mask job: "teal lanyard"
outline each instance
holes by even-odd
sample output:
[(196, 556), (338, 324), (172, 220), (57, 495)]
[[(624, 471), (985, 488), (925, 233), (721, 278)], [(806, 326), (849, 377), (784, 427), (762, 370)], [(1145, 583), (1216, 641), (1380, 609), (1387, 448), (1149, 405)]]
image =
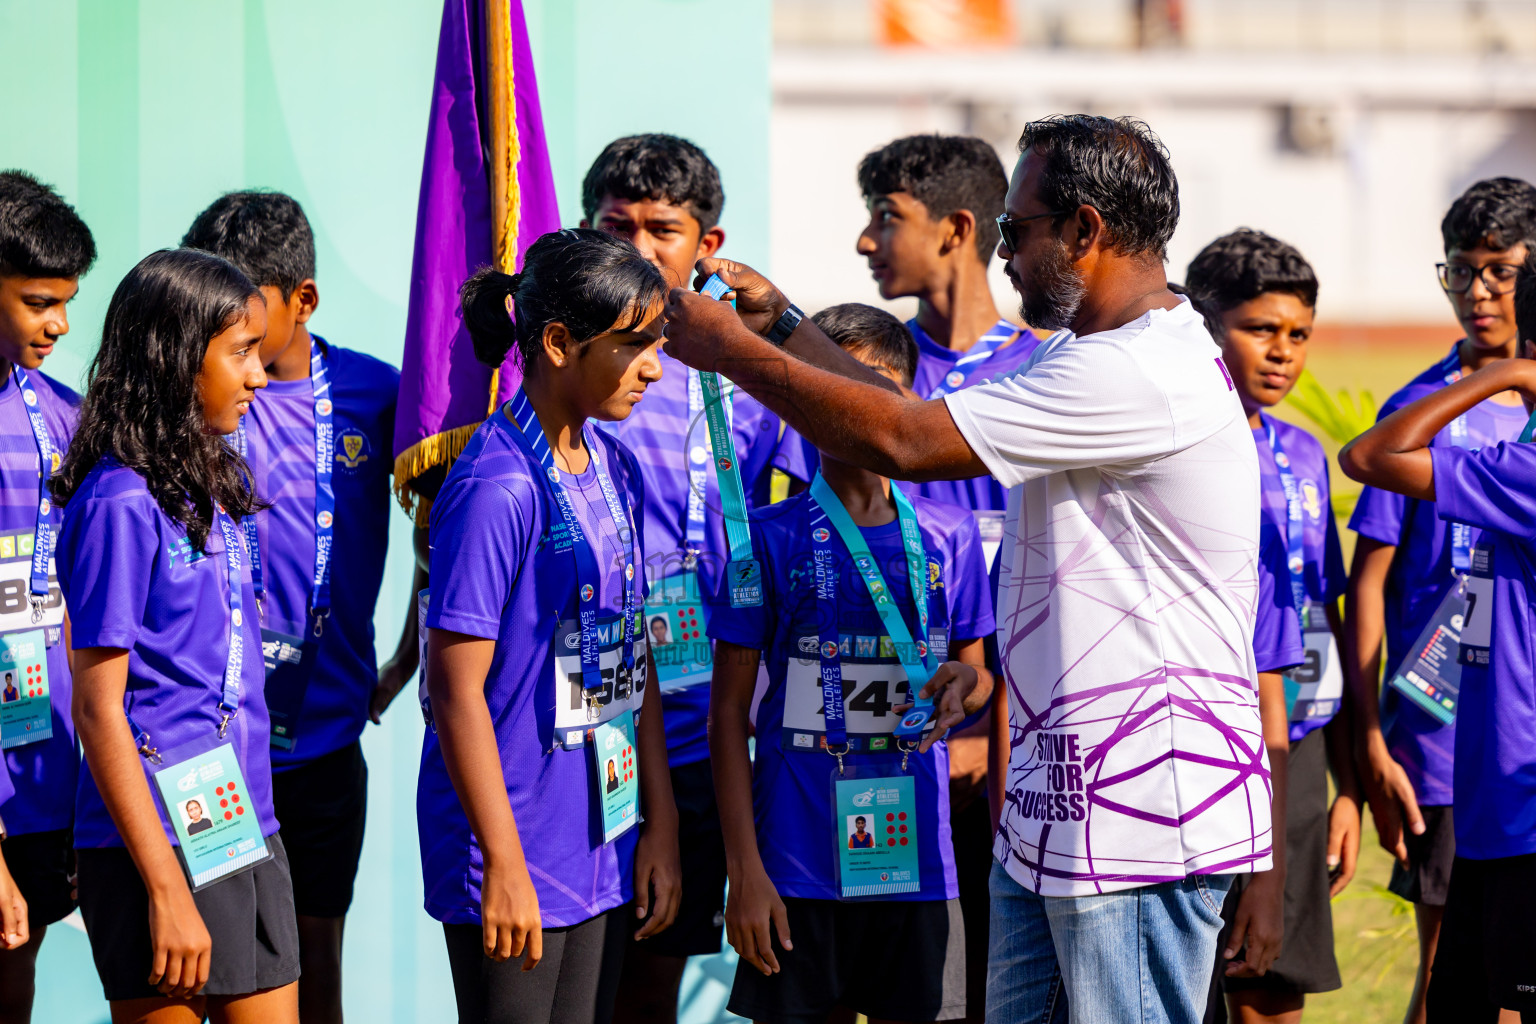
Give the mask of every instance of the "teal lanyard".
[(921, 642), (915, 644), (879, 567), (860, 530), (852, 520), (841, 501), (819, 473), (811, 485), (811, 495), (836, 530), (852, 557), (855, 568), (864, 581), (872, 601), (908, 677), (910, 695), (917, 704), (917, 695), (930, 679), (931, 671), (926, 660), (928, 652), (927, 558), (914, 510), (909, 499), (895, 485), (890, 488), (896, 505), (912, 594), (917, 613)]
[(717, 480), (731, 561), (743, 561), (752, 559), (752, 547), (744, 488), (727, 409), (728, 398), (722, 394), (718, 374), (711, 371), (699, 371), (698, 378), (703, 394), (710, 443), (717, 473)]
[(1519, 442), (1527, 443), (1531, 442), (1534, 434), (1536, 434), (1536, 413), (1533, 413), (1521, 433), (1518, 439)]

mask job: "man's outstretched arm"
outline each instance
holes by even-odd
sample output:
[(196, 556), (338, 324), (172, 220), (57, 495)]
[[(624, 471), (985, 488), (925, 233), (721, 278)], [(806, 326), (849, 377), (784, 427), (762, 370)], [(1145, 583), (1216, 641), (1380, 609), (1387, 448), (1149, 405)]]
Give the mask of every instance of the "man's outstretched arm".
[(965, 440), (942, 400), (924, 401), (902, 396), (891, 383), (836, 346), (807, 317), (780, 348), (761, 337), (790, 303), (769, 281), (742, 264), (721, 260), (704, 260), (698, 265), (702, 277), (717, 272), (735, 291), (737, 308), (684, 289), (673, 289), (667, 304), (666, 352), (690, 366), (722, 373), (775, 412), (817, 448), (843, 460), (891, 478), (916, 481), (968, 478), (987, 474), (987, 468)]

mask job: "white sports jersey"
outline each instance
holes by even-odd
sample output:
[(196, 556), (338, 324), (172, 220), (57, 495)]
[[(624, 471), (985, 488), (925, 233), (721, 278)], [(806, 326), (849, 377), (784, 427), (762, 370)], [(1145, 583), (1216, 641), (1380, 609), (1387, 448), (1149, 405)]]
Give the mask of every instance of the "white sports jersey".
[(1173, 310), (1155, 310), (1122, 328), (1082, 337), (1061, 333), (1043, 344), (1018, 376), (952, 393), (945, 400), (961, 433), (996, 478), (1011, 489), (1000, 566), (998, 637), (1010, 698), (1011, 756), (996, 855), (1017, 882), (1045, 896), (1087, 895), (1208, 873), (1250, 872), (1270, 867), (1271, 831), (1269, 772), (1260, 722), (1252, 645), (1257, 583), (1260, 472), (1249, 426), (1220, 355), (1199, 314), (1186, 301)]

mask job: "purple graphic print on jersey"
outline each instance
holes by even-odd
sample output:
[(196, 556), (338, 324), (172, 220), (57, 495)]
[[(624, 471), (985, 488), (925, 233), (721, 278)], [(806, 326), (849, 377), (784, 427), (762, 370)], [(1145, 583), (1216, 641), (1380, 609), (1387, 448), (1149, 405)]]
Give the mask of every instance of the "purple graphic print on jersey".
[[(73, 818), (79, 760), (70, 708), (72, 686), (65, 646), (62, 642), (46, 650), (52, 709), (52, 739), (7, 750), (5, 757), (15, 794), (0, 805), (0, 816), (9, 835), (68, 828)], [(39, 499), (39, 458), (27, 411), (12, 373), (0, 378), (0, 546), (16, 535), (34, 533)], [(75, 431), (79, 396), (39, 371), (29, 373), (55, 451), (62, 455)], [(62, 520), (61, 509), (53, 508), (49, 516), (56, 532)]]
[[(546, 543), (551, 509), (538, 463), (520, 446), (519, 429), (502, 410), (492, 415), (478, 430), (451, 469), (431, 510), (431, 598), (427, 626), (497, 641), (485, 688), (509, 798), (546, 928), (572, 926), (631, 900), (636, 829), (604, 845), (598, 787), (588, 749), (564, 749), (557, 740), (558, 709), (574, 694), (580, 715), (580, 683), (557, 677), (557, 621), (576, 618), (577, 586), (572, 554)], [(445, 923), (479, 923), (484, 857), (448, 775), (437, 733), (429, 728), (424, 740), (416, 807), (428, 914)], [(561, 476), (586, 537), (594, 540), (601, 572), (600, 615), (618, 615), (622, 550), (593, 467), (584, 474)], [(643, 532), (644, 489), (634, 458), (612, 437), (593, 431), (621, 502)], [(643, 642), (636, 645), (637, 664), (644, 651)]]
[(1438, 511), (1443, 519), (1467, 523), (1492, 534), (1492, 606), (1490, 665), (1463, 665), (1454, 765), (1454, 817), (1457, 856), (1481, 860), (1536, 854), (1536, 671), (1536, 445), (1502, 442), (1476, 451), (1452, 447), (1431, 448)]
[[(90, 472), (65, 507), (56, 556), (58, 575), (69, 609), (74, 648), (105, 647), (129, 650), (125, 709), (168, 765), (218, 745), (219, 708), (229, 637), (229, 582), (223, 534), (216, 526), (211, 532), (204, 552), (193, 550), (184, 529), (164, 515), (137, 472), (106, 456)], [(225, 740), (232, 743), (265, 836), (278, 831), (271, 798), (270, 733), (259, 632), (254, 615), (244, 617), (242, 693), (240, 712), (230, 720)], [(104, 804), (87, 762), (81, 770), (75, 813), (75, 845), (81, 849), (124, 845)], [(243, 609), (256, 607), (247, 558), (242, 555)], [(168, 841), (178, 842), (158, 799), (156, 803)], [(151, 793), (156, 791), (150, 761), (141, 758)]]
[[(1328, 459), (1320, 443), (1303, 428), (1264, 414), (1263, 421), (1274, 426), (1280, 446), (1289, 459), (1302, 499), (1304, 578), (1308, 598), (1322, 605), (1333, 605), (1343, 595), (1347, 584), (1336, 520), (1332, 510)], [(1272, 530), (1283, 551), (1288, 552), (1288, 508), (1283, 484), (1264, 427), (1251, 432), (1260, 457), (1262, 529), (1266, 534)], [(1301, 626), (1292, 595), (1289, 571), (1283, 556), (1279, 564), (1282, 573), (1273, 580), (1275, 598), (1268, 606), (1261, 601), (1257, 609), (1258, 621), (1255, 635), (1277, 631), (1273, 624), (1266, 626), (1264, 618), (1278, 615), (1288, 623), (1279, 629), (1301, 642)], [(1290, 742), (1297, 742), (1309, 732), (1326, 724), (1328, 719), (1323, 718), (1290, 724)], [(1273, 571), (1261, 554), (1260, 577)], [(1254, 650), (1258, 658), (1257, 638)]]
[[(688, 368), (662, 351), (662, 378), (648, 386), (643, 399), (625, 420), (596, 425), (617, 437), (635, 456), (644, 478), (647, 504), (644, 543), (648, 581), (654, 583), (681, 570), (685, 546), (690, 452), (708, 458), (709, 438), (703, 416), (691, 423), (688, 404)], [(776, 468), (799, 481), (810, 481), (800, 435), (784, 426), (779, 417), (740, 389), (734, 395), (730, 420), (749, 510), (770, 503), (771, 471)], [(664, 693), (663, 703), (670, 762), (674, 767), (707, 759), (708, 686), (696, 685)], [(699, 592), (706, 600), (716, 593), (719, 576), (730, 557), (715, 474), (712, 468), (706, 473), (705, 506), (705, 550), (699, 560)]]
[[(1451, 551), (1451, 526), (1438, 518), (1435, 503), (1413, 500), (1392, 492), (1365, 487), (1348, 526), (1362, 537), (1398, 547), (1385, 587), (1385, 672), (1388, 677), (1397, 669), (1455, 581)], [(1384, 684), (1382, 688), (1382, 726), (1388, 749), (1407, 774), (1422, 805), (1449, 805), (1452, 801), (1453, 756), (1456, 724), (1444, 725)], [(1517, 437), (1526, 420), (1524, 409), (1487, 400), (1465, 413), (1470, 448), (1483, 448)], [(1393, 395), (1380, 411), (1379, 419), (1447, 385), (1442, 359)], [(1432, 448), (1451, 447), (1450, 428), (1442, 429), (1430, 444)], [(1475, 545), (1478, 532), (1474, 525), (1472, 541)]]
[[(956, 371), (954, 365), (967, 355), (942, 346), (929, 337), (914, 317), (906, 323), (918, 345), (919, 355), (913, 388), (918, 396), (927, 399), (941, 386), (949, 393), (984, 381), (1000, 379), (1021, 370), (1038, 347), (1042, 339), (1028, 328), (1020, 328), (1006, 320), (999, 320), (977, 344), (988, 343), (997, 337), (1014, 338), (986, 358), (961, 370), (964, 378), (955, 382), (950, 375)], [(1001, 511), (1006, 508), (1006, 490), (991, 476), (983, 476), (963, 480), (935, 481), (907, 486), (906, 491), (975, 511), (984, 510)]]
[[(388, 549), (393, 422), (400, 373), (381, 360), (337, 346), (328, 346), (328, 374), (333, 404), (334, 459), (331, 479), (336, 501), (331, 568), (331, 613), (325, 625), (295, 731), (294, 749), (273, 748), (273, 770), (282, 771), (345, 747), (359, 737), (368, 719), (370, 698), (377, 683), (373, 620)], [(315, 559), (315, 448), (313, 388), (310, 378), (293, 381), (271, 381), (257, 396), (245, 421), (248, 455), (258, 496), (273, 506), (257, 515), (257, 530), (266, 590), (262, 624), (268, 628), (305, 638)]]
[[(723, 599), (709, 626), (710, 637), (763, 652), (769, 683), (757, 712), (753, 789), (759, 847), (765, 868), (781, 896), (818, 899), (839, 898), (829, 780), (837, 761), (817, 745), (801, 749), (785, 746), (783, 738), (800, 711), (822, 709), (818, 655), (806, 653), (798, 642), (818, 635), (819, 624), (810, 523), (817, 508), (808, 493), (752, 514), (754, 546), (764, 563), (765, 599), (760, 608), (733, 609)], [(996, 629), (978, 529), (967, 510), (916, 496), (912, 497), (929, 564), (929, 636), (947, 631), (949, 645), (982, 637)], [(919, 892), (883, 895), (888, 900), (954, 899), (958, 895), (949, 818), (947, 745), (940, 741), (925, 755), (913, 754), (908, 766), (914, 777), (919, 831)], [(839, 560), (838, 629), (845, 636), (883, 636), (885, 632), (862, 578), (855, 573), (845, 547), (835, 539), (831, 547)], [(911, 632), (917, 623), (898, 522), (861, 529)], [(899, 774), (901, 757), (892, 744), (889, 753), (853, 752), (843, 759), (849, 766), (876, 767)], [(845, 707), (858, 708), (858, 692), (845, 695)], [(904, 695), (880, 693), (891, 704), (905, 703)], [(935, 665), (946, 659), (935, 649)]]

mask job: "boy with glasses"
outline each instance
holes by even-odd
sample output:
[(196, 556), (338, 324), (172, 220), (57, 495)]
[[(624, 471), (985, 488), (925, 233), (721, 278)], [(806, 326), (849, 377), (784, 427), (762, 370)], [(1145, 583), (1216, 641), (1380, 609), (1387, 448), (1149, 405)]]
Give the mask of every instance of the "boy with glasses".
[[(1415, 904), (1420, 946), (1420, 965), (1407, 1021), (1421, 1023), (1456, 847), (1451, 805), (1455, 705), (1459, 698), (1460, 670), (1454, 654), (1434, 673), (1417, 663), (1432, 628), (1466, 609), (1462, 588), (1479, 535), (1478, 527), (1442, 521), (1437, 503), (1367, 486), (1349, 525), (1359, 536), (1350, 573), (1346, 616), (1356, 654), (1352, 682), (1363, 784), (1383, 848), (1398, 858), (1390, 888)], [(1439, 280), (1465, 333), (1448, 354), (1392, 396), (1381, 411), (1382, 418), (1492, 362), (1518, 355), (1513, 283), (1536, 238), (1536, 186), (1514, 178), (1496, 178), (1475, 183), (1452, 204), (1441, 225), (1447, 259), (1438, 265)], [(1511, 391), (1489, 396), (1450, 421), (1435, 435), (1430, 447), (1486, 448), (1517, 437), (1526, 418), (1518, 395)], [(1387, 687), (1378, 714), (1378, 679)]]

